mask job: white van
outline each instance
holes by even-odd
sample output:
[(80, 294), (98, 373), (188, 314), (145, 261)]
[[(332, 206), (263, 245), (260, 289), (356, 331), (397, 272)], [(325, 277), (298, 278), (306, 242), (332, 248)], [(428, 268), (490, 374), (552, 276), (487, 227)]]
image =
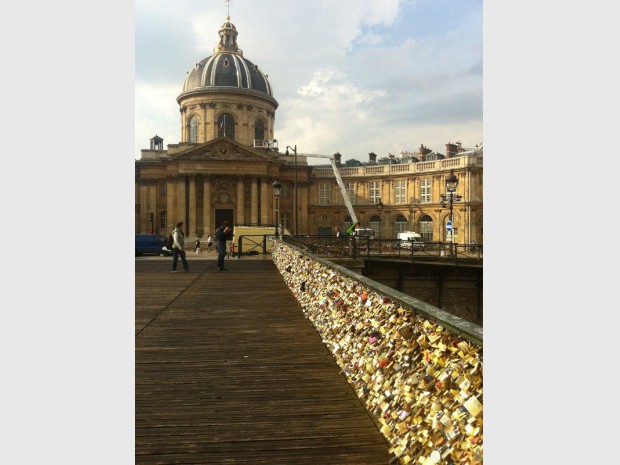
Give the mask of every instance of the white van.
[(413, 248), (415, 250), (423, 250), (425, 247), (420, 234), (415, 232), (409, 231), (405, 231), (397, 234), (397, 239), (401, 241), (400, 243), (400, 247), (409, 249)]
[(357, 228), (354, 233), (354, 235), (361, 238), (362, 237), (367, 237), (370, 239), (374, 239), (374, 230), (370, 228)]

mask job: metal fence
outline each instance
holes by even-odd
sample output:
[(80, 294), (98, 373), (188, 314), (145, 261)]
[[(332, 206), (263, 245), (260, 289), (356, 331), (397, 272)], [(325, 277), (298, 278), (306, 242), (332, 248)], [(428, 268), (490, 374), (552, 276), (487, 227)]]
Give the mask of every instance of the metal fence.
[(419, 243), (396, 239), (372, 239), (365, 237), (359, 237), (351, 236), (344, 238), (302, 235), (294, 236), (282, 236), (283, 241), (292, 244), (318, 256), (336, 258), (404, 258), (435, 257), (442, 260), (471, 259), (482, 262), (483, 256), (483, 247), (479, 244), (454, 244), (447, 242), (429, 242)]

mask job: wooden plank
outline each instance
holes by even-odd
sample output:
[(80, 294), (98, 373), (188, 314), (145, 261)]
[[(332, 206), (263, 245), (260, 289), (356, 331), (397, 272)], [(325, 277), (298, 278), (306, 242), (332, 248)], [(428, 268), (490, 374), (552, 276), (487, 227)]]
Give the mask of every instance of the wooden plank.
[(226, 260), (227, 272), (216, 272), (214, 260), (190, 260), (191, 273), (170, 274), (170, 260), (136, 260), (136, 374), (135, 419), (136, 464), (218, 464), (222, 463), (259, 464), (388, 464), (388, 445), (358, 399), (270, 260)]

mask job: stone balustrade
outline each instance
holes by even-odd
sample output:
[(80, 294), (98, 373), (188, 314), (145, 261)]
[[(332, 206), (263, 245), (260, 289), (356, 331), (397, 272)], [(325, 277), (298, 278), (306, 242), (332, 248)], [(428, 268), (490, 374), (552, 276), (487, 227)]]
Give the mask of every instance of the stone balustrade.
[[(403, 174), (409, 173), (412, 174), (433, 171), (443, 171), (451, 169), (455, 169), (464, 168), (468, 166), (482, 166), (483, 162), (483, 155), (465, 155), (463, 156), (433, 161), (404, 163), (385, 165), (377, 165), (354, 167), (340, 167), (340, 174), (342, 178), (351, 177), (361, 177)], [(311, 174), (314, 177), (335, 177), (331, 167), (313, 167)]]

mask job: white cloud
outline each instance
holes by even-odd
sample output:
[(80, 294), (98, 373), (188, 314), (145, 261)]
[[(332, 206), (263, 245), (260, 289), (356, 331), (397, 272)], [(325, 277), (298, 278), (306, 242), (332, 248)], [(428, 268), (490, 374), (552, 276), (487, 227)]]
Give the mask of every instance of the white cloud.
[[(369, 151), (395, 153), (423, 144), (441, 152), (451, 139), (460, 138), (465, 145), (474, 145), (482, 140), (482, 4), (468, 1), (455, 15), (449, 15), (451, 4), (440, 0), (442, 10), (434, 16), (427, 14), (436, 4), (422, 3), (419, 8), (413, 0), (344, 0), (337, 2), (330, 0), (264, 0), (260, 3), (238, 0), (230, 4), (231, 20), (239, 33), (238, 42), (246, 57), (267, 73), (279, 106), (276, 112), (275, 136), (282, 146), (298, 144), (305, 152), (332, 153), (339, 150), (345, 157), (366, 158)], [(226, 4), (189, 0), (181, 6), (173, 0), (159, 0), (157, 9), (151, 9), (147, 0), (136, 0), (136, 13), (149, 16), (139, 22), (136, 56), (136, 154), (156, 132), (169, 143), (178, 143), (180, 136), (177, 97), (180, 93), (185, 74), (195, 63), (211, 55), (218, 40), (218, 31), (226, 16)]]

